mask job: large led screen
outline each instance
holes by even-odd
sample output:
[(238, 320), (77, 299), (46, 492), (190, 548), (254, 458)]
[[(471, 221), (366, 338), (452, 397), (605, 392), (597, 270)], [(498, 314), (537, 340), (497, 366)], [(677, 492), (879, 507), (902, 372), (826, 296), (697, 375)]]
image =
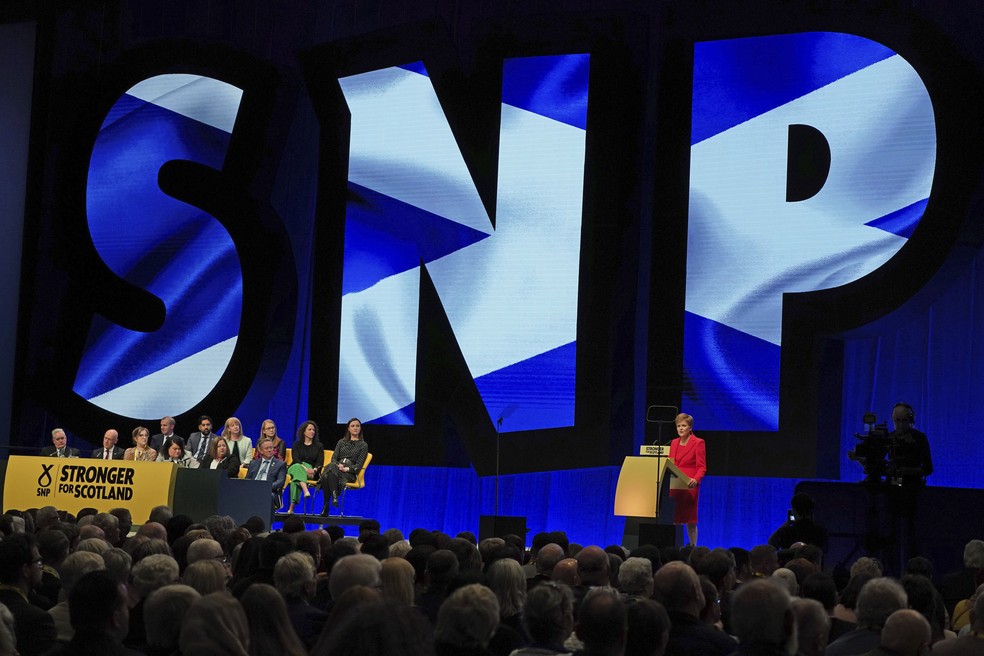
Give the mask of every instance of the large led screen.
[(917, 72), (893, 50), (867, 39), (842, 33), (816, 32), (696, 43), (694, 51), (693, 98), (684, 352), (683, 404), (708, 430), (777, 431), (779, 419), (779, 382), (783, 294), (827, 289), (850, 283), (876, 270), (900, 250), (917, 226), (927, 203), (936, 163), (935, 113), (926, 89)]
[(221, 170), (243, 93), (228, 83), (199, 75), (171, 74), (152, 77), (133, 86), (112, 106), (101, 126), (90, 159), (86, 191), (86, 209), (89, 231), (98, 254), (115, 275), (159, 298), (165, 305), (164, 324), (152, 332), (134, 331), (97, 316), (92, 322), (73, 388), (75, 392), (98, 407), (123, 416), (148, 418), (180, 414), (202, 400), (213, 388), (229, 364), (238, 337), (242, 305), (242, 270), (233, 241), (219, 221), (202, 210), (166, 195), (157, 184), (160, 167), (171, 160), (187, 160)]
[(346, 211), (337, 421), (354, 416), (380, 424), (413, 425), (417, 362), (420, 279), (425, 268), (435, 286), (461, 352), (492, 422), (501, 419), (503, 432), (572, 426), (574, 421), (576, 331), (588, 84), (588, 55), (571, 55), (507, 59), (503, 65), (497, 189), (493, 218), (478, 193), (424, 65), (385, 68), (339, 80), (351, 117), (348, 185), (351, 198)]

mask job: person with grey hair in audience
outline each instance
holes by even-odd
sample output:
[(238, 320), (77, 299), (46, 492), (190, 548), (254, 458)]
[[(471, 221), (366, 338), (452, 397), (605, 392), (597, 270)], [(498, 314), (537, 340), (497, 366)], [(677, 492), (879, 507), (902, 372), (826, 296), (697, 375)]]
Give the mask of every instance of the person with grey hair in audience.
[(857, 624), (858, 628), (844, 635), (829, 645), (825, 653), (829, 656), (851, 656), (863, 654), (878, 646), (882, 629), (889, 616), (897, 610), (907, 608), (907, 598), (903, 587), (895, 580), (884, 577), (869, 580), (861, 589), (856, 603)]
[(725, 633), (703, 622), (700, 617), (705, 601), (698, 576), (690, 566), (680, 561), (672, 561), (662, 566), (654, 575), (654, 596), (665, 608), (671, 620), (671, 628), (666, 653), (675, 656), (699, 656), (726, 655), (732, 653), (736, 648), (736, 642)]
[(647, 559), (638, 557), (630, 557), (620, 566), (618, 577), (618, 587), (621, 592), (628, 597), (651, 598), (653, 591), (653, 575), (651, 562)]
[(277, 562), (274, 572), (275, 587), (286, 603), (286, 613), (293, 628), (306, 650), (310, 650), (317, 640), (327, 617), (327, 613), (309, 604), (316, 591), (316, 573), (313, 560), (308, 553), (294, 552), (283, 557)]
[(766, 578), (747, 582), (737, 588), (732, 598), (732, 625), (739, 642), (738, 650), (734, 653), (741, 656), (794, 656), (798, 647), (796, 618), (791, 605), (791, 596), (781, 582)]
[(230, 575), (228, 568), (220, 561), (213, 559), (205, 559), (193, 563), (186, 568), (180, 579), (182, 583), (193, 588), (202, 596), (216, 592), (228, 592), (227, 586)]
[(177, 653), (181, 625), (188, 610), (201, 596), (195, 589), (183, 584), (171, 584), (158, 589), (151, 593), (146, 600), (144, 608), (144, 617), (146, 633), (146, 646), (145, 653), (149, 656), (171, 656)]
[(514, 651), (510, 656), (565, 656), (571, 653), (564, 645), (574, 628), (573, 605), (573, 596), (568, 586), (550, 581), (545, 581), (528, 591), (523, 611), (523, 624), (530, 638), (530, 645)]
[(348, 556), (344, 556), (335, 563), (331, 570), (329, 580), (329, 589), (332, 599), (337, 599), (348, 589), (357, 586), (364, 586), (374, 589), (378, 589), (380, 585), (380, 575), (381, 565), (379, 560), (372, 556), (361, 554), (355, 554)]
[(144, 607), (147, 597), (154, 591), (166, 585), (177, 583), (179, 579), (179, 568), (176, 560), (171, 556), (160, 554), (146, 556), (131, 569), (132, 591), (136, 596), (137, 600), (129, 613), (130, 629), (125, 641), (125, 645), (140, 648), (146, 644), (146, 634), (144, 620)]
[(102, 554), (106, 568), (114, 577), (119, 583), (125, 586), (129, 584), (132, 561), (130, 554), (117, 547), (113, 547)]
[(91, 552), (75, 552), (66, 557), (62, 565), (61, 575), (62, 587), (60, 595), (60, 601), (48, 611), (54, 621), (57, 640), (61, 642), (68, 642), (74, 634), (74, 630), (71, 625), (69, 613), (68, 594), (80, 578), (85, 574), (91, 571), (106, 569), (104, 559), (98, 554)]
[(624, 652), (627, 630), (627, 616), (625, 607), (617, 591), (611, 588), (595, 587), (588, 591), (579, 607), (575, 631), (584, 648), (577, 652), (578, 656), (620, 656)]
[(488, 588), (479, 584), (468, 584), (454, 591), (440, 607), (434, 632), (435, 648), (435, 656), (489, 656), (488, 645), (499, 624), (499, 605), (494, 593)]
[[(876, 648), (866, 652), (866, 656), (925, 656), (931, 652), (931, 631), (929, 623), (923, 615), (916, 611), (909, 609), (901, 609), (892, 613), (887, 619), (881, 632), (879, 644)], [(979, 650), (973, 653), (982, 653)]]
[(522, 613), (526, 598), (526, 580), (521, 566), (517, 561), (510, 558), (495, 560), (488, 568), (487, 575), (489, 586), (493, 591), (499, 603), (500, 619), (500, 625), (513, 629), (518, 637), (518, 641), (513, 643), (513, 650), (529, 644), (530, 640), (522, 623)]
[(796, 617), (798, 641), (797, 656), (822, 656), (826, 648), (830, 631), (831, 619), (823, 604), (815, 599), (803, 598), (795, 598), (791, 604)]

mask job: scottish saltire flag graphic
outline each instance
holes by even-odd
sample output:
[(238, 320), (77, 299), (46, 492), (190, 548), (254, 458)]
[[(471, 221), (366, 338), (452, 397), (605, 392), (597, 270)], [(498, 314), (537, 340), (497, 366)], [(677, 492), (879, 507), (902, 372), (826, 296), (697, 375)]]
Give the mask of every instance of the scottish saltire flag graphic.
[[(682, 405), (708, 430), (777, 431), (783, 293), (827, 289), (851, 282), (879, 268), (902, 247), (922, 217), (933, 178), (936, 154), (935, 120), (930, 98), (918, 74), (895, 52), (870, 40), (841, 33), (805, 33), (699, 43), (695, 46), (685, 334), (685, 391)], [(806, 198), (788, 198), (795, 146), (791, 126), (807, 126), (829, 150), (829, 170), (814, 171), (817, 192)]]
[(414, 423), (421, 266), (431, 275), (466, 363), (493, 422), (502, 416), (504, 432), (573, 425), (577, 306), (589, 57), (581, 54), (513, 59), (504, 61), (495, 227), (479, 196), (423, 64), (417, 63), (343, 78), (339, 81), (352, 116), (348, 187), (356, 199), (347, 208), (344, 264), (338, 407), (339, 423), (355, 415), (368, 422), (405, 425)]
[(158, 417), (187, 411), (211, 391), (227, 367), (237, 341), (242, 303), (242, 278), (239, 259), (230, 236), (213, 216), (164, 194), (158, 186), (158, 169), (169, 160), (190, 160), (221, 170), (243, 92), (224, 82), (202, 76), (169, 74), (149, 78), (132, 87), (114, 104), (101, 127), (91, 155), (86, 194), (86, 211), (91, 238), (100, 256), (116, 275), (164, 300), (167, 316), (161, 329), (151, 333), (134, 332), (97, 317), (93, 322), (74, 385), (74, 391), (102, 409), (132, 417)]

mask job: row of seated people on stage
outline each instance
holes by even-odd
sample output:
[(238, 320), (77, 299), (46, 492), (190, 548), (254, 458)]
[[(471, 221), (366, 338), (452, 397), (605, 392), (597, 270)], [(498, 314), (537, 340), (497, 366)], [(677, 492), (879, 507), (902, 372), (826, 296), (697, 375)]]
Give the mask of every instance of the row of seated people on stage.
[[(186, 439), (174, 433), (175, 421), (171, 416), (161, 419), (161, 433), (151, 437), (148, 427), (138, 426), (132, 430), (133, 446), (124, 450), (118, 446), (118, 430), (110, 429), (104, 433), (103, 446), (90, 453), (93, 459), (169, 462), (184, 468), (207, 468), (225, 471), (230, 478), (239, 477), (271, 481), (273, 508), (281, 508), (281, 495), (287, 476), (291, 476), (289, 514), (302, 497), (310, 497), (309, 483), (325, 490), (325, 504), (322, 514), (327, 516), (330, 505), (338, 505), (340, 493), (346, 484), (355, 481), (367, 458), (368, 448), (363, 435), (361, 421), (357, 418), (349, 419), (344, 435), (336, 443), (329, 463), (324, 462), (325, 452), (318, 426), (314, 421), (305, 421), (298, 427), (288, 463), (286, 442), (278, 435), (276, 424), (268, 419), (261, 423), (261, 436), (254, 447), (252, 439), (244, 435), (240, 420), (232, 416), (226, 421), (222, 435), (213, 434), (211, 417), (204, 415), (199, 418), (198, 430)], [(67, 434), (62, 428), (52, 430), (52, 446), (43, 448), (40, 455), (54, 457), (79, 457), (79, 449), (67, 447)]]
[(161, 505), (135, 531), (129, 511), (122, 508), (104, 514), (85, 509), (77, 518), (51, 507), (5, 514), (0, 521), (0, 654), (178, 654), (287, 655), (526, 656), (562, 654), (622, 656), (871, 654), (889, 656), (979, 654), (984, 630), (984, 585), (984, 542), (974, 539), (964, 551), (966, 569), (943, 577), (939, 593), (929, 561), (914, 558), (900, 580), (885, 575), (876, 559), (864, 557), (852, 564), (849, 580), (839, 591), (832, 576), (820, 569), (820, 548), (802, 544), (784, 554), (769, 545), (723, 549), (642, 546), (629, 551), (620, 546), (576, 545), (562, 531), (536, 534), (528, 551), (519, 536), (478, 540), (469, 531), (452, 536), (418, 527), (407, 535), (368, 519), (359, 526), (359, 537), (347, 537), (337, 525), (308, 531), (299, 516), (288, 517), (281, 530), (270, 531), (257, 516), (239, 526), (230, 517), (212, 516), (198, 523)]

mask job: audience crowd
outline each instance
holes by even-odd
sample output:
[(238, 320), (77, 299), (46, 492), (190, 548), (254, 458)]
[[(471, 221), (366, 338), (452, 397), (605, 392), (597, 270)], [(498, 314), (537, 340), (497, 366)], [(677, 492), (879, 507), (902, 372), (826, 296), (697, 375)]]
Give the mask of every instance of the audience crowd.
[(564, 532), (536, 533), (529, 550), (518, 535), (478, 540), (467, 531), (456, 536), (418, 528), (405, 537), (399, 529), (381, 530), (377, 521), (362, 522), (358, 537), (346, 537), (339, 526), (308, 531), (299, 517), (288, 517), (281, 530), (270, 531), (257, 516), (238, 526), (230, 517), (212, 516), (199, 523), (160, 505), (136, 527), (128, 510), (82, 510), (75, 516), (49, 506), (0, 516), (0, 655), (265, 656), (269, 655), (544, 656), (563, 654), (625, 656), (843, 656), (854, 655), (895, 656), (984, 654), (984, 541), (972, 540), (964, 549), (964, 568), (936, 579), (931, 561), (913, 557), (902, 572), (885, 572), (877, 559), (862, 557), (852, 564), (848, 580), (838, 581), (824, 567), (819, 546), (801, 543), (779, 550), (767, 543), (750, 549), (597, 546), (572, 544)]

